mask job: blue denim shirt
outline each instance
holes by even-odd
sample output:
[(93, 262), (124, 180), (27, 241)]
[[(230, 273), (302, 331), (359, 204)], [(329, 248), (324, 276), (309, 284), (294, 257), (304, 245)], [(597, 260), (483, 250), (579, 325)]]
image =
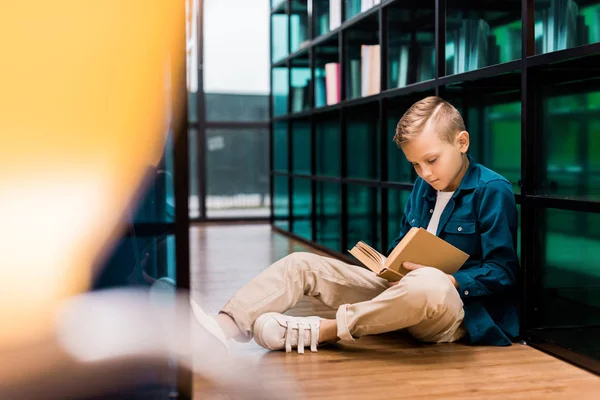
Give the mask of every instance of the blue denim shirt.
[[(458, 188), (445, 208), (441, 216), (437, 234), (441, 238), (470, 255), (465, 264), (453, 275), (458, 283), (460, 296), (464, 303), (465, 317), (464, 321), (472, 344), (495, 345), (509, 345), (519, 334), (519, 317), (516, 298), (516, 284), (518, 261), (516, 253), (517, 231), (517, 211), (512, 187), (508, 180), (489, 169), (475, 162), (469, 157), (470, 165)], [(407, 203), (401, 222), (401, 231), (388, 250), (388, 255), (411, 227), (427, 227), (436, 202), (436, 191), (422, 179), (418, 177)]]

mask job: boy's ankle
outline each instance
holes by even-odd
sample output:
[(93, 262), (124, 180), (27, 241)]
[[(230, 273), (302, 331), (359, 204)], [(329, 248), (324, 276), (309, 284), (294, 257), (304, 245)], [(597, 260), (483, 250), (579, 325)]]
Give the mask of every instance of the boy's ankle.
[(227, 314), (223, 313), (218, 313), (214, 318), (225, 334), (228, 339), (232, 339), (238, 342), (245, 342), (249, 340), (243, 334), (235, 322), (234, 319)]

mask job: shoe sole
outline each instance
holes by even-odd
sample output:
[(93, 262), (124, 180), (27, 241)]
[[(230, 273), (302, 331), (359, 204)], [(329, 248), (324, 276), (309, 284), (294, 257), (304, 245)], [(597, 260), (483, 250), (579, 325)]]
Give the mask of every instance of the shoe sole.
[(217, 323), (213, 319), (212, 321), (210, 316), (206, 314), (198, 304), (193, 300), (190, 301), (193, 314), (198, 325), (209, 335), (222, 346), (226, 352), (230, 352), (225, 338), (221, 338), (219, 334), (214, 331), (217, 329), (221, 329), (217, 326), (212, 325)]

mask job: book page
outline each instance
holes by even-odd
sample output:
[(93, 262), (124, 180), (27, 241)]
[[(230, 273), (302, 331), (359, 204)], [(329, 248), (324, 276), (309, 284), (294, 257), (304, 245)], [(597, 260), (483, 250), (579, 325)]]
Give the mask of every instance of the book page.
[(372, 258), (379, 264), (383, 265), (387, 258), (367, 244), (361, 241), (357, 245), (357, 246), (365, 251)]

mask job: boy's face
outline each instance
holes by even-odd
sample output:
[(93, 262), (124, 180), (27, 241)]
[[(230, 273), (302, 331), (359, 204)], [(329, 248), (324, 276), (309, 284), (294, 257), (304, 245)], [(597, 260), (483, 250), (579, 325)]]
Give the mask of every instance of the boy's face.
[(428, 127), (420, 134), (404, 143), (401, 147), (407, 159), (414, 167), (417, 174), (435, 189), (441, 191), (455, 191), (458, 187), (468, 167), (468, 160), (465, 155), (469, 146), (469, 134), (465, 130), (457, 134), (452, 144), (442, 140), (436, 132)]

